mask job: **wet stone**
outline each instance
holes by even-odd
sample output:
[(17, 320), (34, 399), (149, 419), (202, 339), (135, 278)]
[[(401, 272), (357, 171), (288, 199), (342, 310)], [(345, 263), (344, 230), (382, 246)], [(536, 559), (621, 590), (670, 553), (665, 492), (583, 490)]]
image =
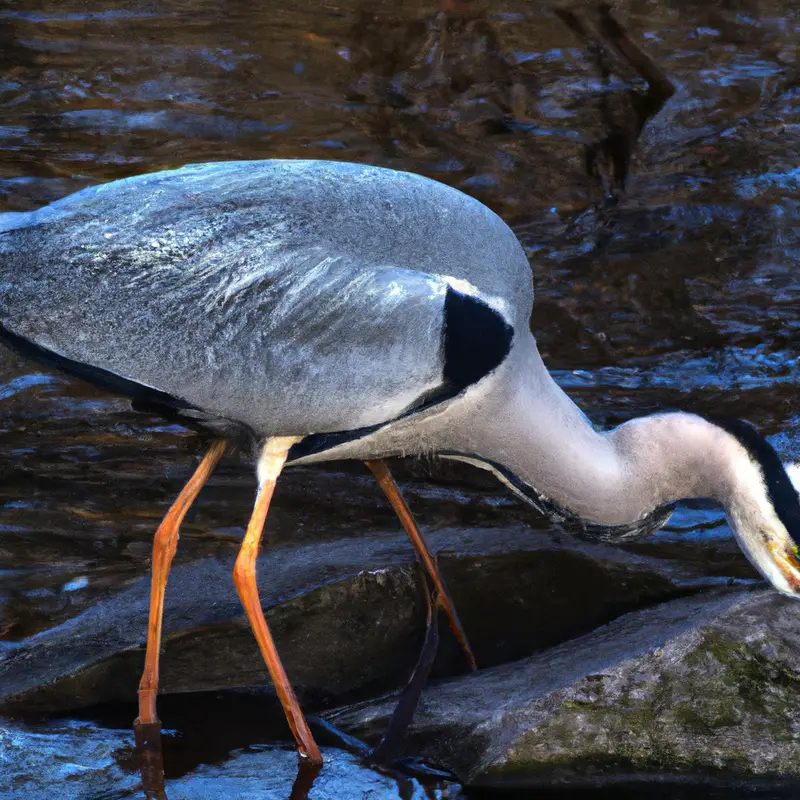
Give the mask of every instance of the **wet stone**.
[[(444, 529), (428, 536), (481, 666), (486, 667), (520, 657), (579, 635), (624, 613), (717, 584), (719, 579), (705, 574), (702, 563), (683, 565), (550, 531), (511, 528), (478, 530)], [(289, 675), (308, 707), (339, 703), (395, 688), (407, 679), (422, 641), (425, 612), (420, 573), (404, 535), (370, 535), (263, 552), (258, 561), (262, 603)], [(143, 663), (149, 599), (149, 578), (140, 578), (118, 593), (109, 595), (62, 624), (17, 643), (6, 643), (0, 655), (0, 703), (9, 710), (63, 711), (109, 701), (133, 699)], [(232, 559), (207, 558), (174, 566), (167, 588), (161, 668), (161, 693), (191, 692), (246, 687), (273, 691), (232, 582)], [(449, 631), (445, 631), (434, 675), (452, 675), (464, 670), (463, 658)]]
[[(0, 718), (0, 796), (38, 800), (51, 800), (56, 797), (72, 800), (123, 800), (144, 797), (130, 731), (102, 726), (90, 721), (58, 720), (29, 724)], [(289, 797), (297, 774), (297, 756), (293, 746), (282, 743), (254, 744), (216, 753), (213, 758), (204, 752), (205, 762), (182, 752), (179, 740), (165, 737), (168, 770), (163, 791), (170, 800), (197, 800), (201, 798), (248, 798), (252, 800), (284, 800)], [(411, 777), (383, 774), (370, 768), (353, 755), (331, 747), (322, 747), (326, 767), (314, 782), (311, 797), (317, 800), (338, 800), (342, 798), (380, 797), (385, 799), (427, 796), (421, 784)], [(437, 797), (454, 799), (459, 793), (459, 786), (439, 780)]]
[[(466, 783), (477, 786), (598, 785), (650, 774), (662, 781), (795, 780), (795, 789), (800, 787), (800, 718), (796, 709), (800, 682), (800, 605), (771, 591), (729, 589), (683, 598), (623, 616), (589, 634), (514, 663), (431, 685), (424, 693), (411, 732), (411, 747), (430, 762), (453, 771)], [(358, 736), (377, 736), (392, 710), (393, 699), (383, 698), (328, 713), (330, 722)]]

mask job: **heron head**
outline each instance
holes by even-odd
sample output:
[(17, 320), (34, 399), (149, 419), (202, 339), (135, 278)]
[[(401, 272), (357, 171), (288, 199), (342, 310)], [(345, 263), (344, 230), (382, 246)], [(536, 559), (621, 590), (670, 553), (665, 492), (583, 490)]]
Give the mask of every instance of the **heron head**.
[(736, 420), (717, 420), (713, 421), (735, 437), (745, 452), (746, 458), (740, 459), (735, 468), (735, 478), (732, 491), (727, 503), (727, 511), (732, 530), (745, 554), (756, 569), (781, 593), (800, 598), (800, 465), (785, 466), (772, 446), (749, 424)]

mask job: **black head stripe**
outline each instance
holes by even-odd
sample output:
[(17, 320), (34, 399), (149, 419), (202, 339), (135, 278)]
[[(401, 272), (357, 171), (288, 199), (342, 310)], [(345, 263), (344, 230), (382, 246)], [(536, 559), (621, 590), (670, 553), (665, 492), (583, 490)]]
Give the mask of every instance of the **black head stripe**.
[(800, 543), (800, 499), (776, 451), (752, 425), (739, 419), (708, 415), (703, 415), (706, 419), (734, 436), (760, 466), (764, 477), (769, 498), (780, 520), (792, 538)]

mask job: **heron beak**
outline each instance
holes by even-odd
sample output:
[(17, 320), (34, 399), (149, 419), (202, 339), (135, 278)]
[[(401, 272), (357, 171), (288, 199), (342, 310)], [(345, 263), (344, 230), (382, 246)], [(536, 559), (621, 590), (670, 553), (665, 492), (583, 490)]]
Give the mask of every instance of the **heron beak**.
[[(787, 569), (791, 572), (793, 579), (788, 579), (792, 590), (800, 594), (800, 551), (800, 547), (790, 537), (784, 552), (784, 557), (787, 564)], [(795, 489), (800, 497), (800, 463), (794, 464), (786, 465), (786, 471)], [(782, 571), (786, 576), (786, 570), (782, 569)]]
[(786, 559), (791, 567), (798, 573), (800, 573), (800, 549), (797, 544), (793, 544), (786, 550)]
[(785, 547), (775, 544), (770, 546), (770, 552), (788, 586), (792, 593), (796, 595), (800, 595), (800, 548), (792, 542)]

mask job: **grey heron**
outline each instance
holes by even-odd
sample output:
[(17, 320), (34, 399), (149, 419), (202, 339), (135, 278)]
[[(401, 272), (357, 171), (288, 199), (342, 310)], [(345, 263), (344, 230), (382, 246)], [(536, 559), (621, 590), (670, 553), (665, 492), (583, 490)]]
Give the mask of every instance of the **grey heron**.
[[(513, 231), (483, 204), (458, 191), (418, 175), (350, 163), (292, 160), (194, 164), (90, 187), (33, 212), (0, 215), (0, 319), (3, 341), (24, 354), (131, 397), (135, 408), (163, 414), (214, 434), (214, 443), (160, 526), (154, 543), (151, 611), (145, 667), (140, 689), (140, 723), (155, 723), (159, 649), (164, 590), (182, 519), (232, 439), (254, 445), (259, 489), (234, 570), (234, 580), (301, 754), (317, 764), (322, 759), (278, 656), (257, 596), (256, 559), (275, 484), (284, 466), (347, 459), (366, 461), (385, 488), (438, 588), (442, 582), (382, 460), (390, 456), (436, 454), (491, 471), (525, 502), (580, 531), (617, 541), (661, 525), (675, 500), (712, 497), (723, 505), (736, 538), (750, 561), (781, 593), (800, 595), (800, 502), (789, 476), (771, 446), (747, 423), (673, 411), (635, 419), (606, 432), (597, 429), (547, 373), (530, 330), (533, 290), (529, 263)], [(446, 602), (451, 624), (470, 652), (452, 605)]]

